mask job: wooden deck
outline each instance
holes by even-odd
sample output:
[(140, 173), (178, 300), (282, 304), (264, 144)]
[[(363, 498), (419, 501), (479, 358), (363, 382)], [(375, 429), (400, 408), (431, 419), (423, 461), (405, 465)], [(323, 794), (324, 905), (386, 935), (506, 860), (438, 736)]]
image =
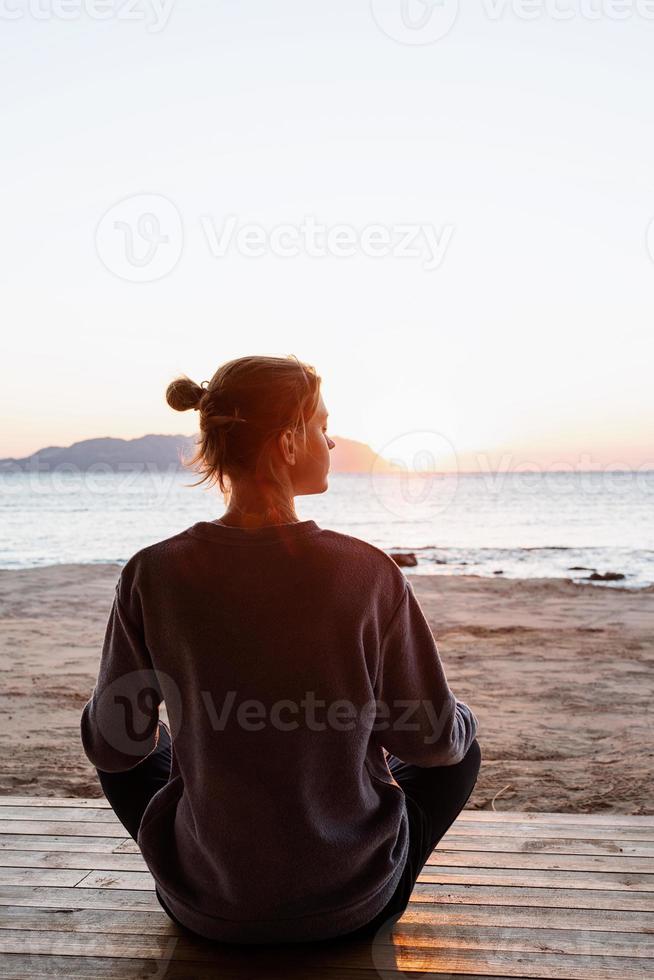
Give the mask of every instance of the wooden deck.
[(310, 947), (233, 947), (188, 939), (166, 916), (156, 900), (153, 882), (133, 841), (127, 835), (104, 800), (0, 797), (0, 976), (8, 978), (209, 978), (325, 978), (331, 980), (401, 980), (405, 977), (546, 978), (553, 980), (654, 979), (654, 817), (465, 811), (433, 853), (414, 891), (409, 908), (390, 934), (374, 943), (333, 942)]

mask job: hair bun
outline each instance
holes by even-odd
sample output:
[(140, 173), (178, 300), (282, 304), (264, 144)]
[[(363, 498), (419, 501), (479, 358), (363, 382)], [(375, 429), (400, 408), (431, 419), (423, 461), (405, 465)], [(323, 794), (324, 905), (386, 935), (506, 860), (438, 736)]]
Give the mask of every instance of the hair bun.
[(186, 411), (190, 409), (199, 409), (201, 401), (207, 393), (207, 389), (196, 383), (184, 375), (177, 378), (169, 384), (166, 393), (166, 400), (168, 405), (176, 411)]

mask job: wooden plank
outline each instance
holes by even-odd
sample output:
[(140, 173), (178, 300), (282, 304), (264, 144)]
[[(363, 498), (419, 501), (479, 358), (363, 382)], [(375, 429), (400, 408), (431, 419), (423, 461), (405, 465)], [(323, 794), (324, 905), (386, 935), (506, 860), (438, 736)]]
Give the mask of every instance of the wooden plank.
[(527, 906), (555, 908), (599, 909), (652, 912), (652, 892), (611, 891), (607, 889), (578, 889), (472, 884), (464, 883), (459, 879), (457, 883), (437, 884), (419, 879), (413, 891), (414, 900), (421, 902)]
[[(106, 820), (89, 821), (65, 821), (22, 819), (0, 820), (0, 834), (10, 834), (18, 832), (25, 834), (36, 834), (52, 836), (96, 836), (125, 838), (127, 832), (117, 819)], [(504, 826), (481, 827), (470, 825), (465, 826), (455, 824), (453, 829), (444, 836), (439, 845), (447, 844), (451, 840), (463, 842), (470, 837), (477, 839), (481, 837), (488, 841), (489, 850), (493, 846), (495, 841), (513, 841), (517, 839), (529, 839), (533, 828), (523, 825), (517, 825), (509, 833)], [(575, 830), (575, 838), (586, 841), (597, 840), (610, 844), (621, 845), (625, 842), (654, 842), (654, 834), (644, 830), (629, 829), (606, 836), (605, 830), (588, 828)], [(539, 829), (539, 839), (556, 840), (570, 840), (570, 828), (542, 825)]]
[[(255, 973), (247, 966), (221, 967), (218, 974), (213, 964), (173, 960), (163, 961), (123, 959), (119, 960), (103, 957), (42, 956), (22, 956), (18, 954), (0, 954), (0, 976), (9, 977), (13, 980), (50, 980), (55, 977), (70, 980), (156, 980), (165, 976), (165, 980), (222, 980), (319, 980), (323, 977), (327, 980), (380, 980), (380, 973), (376, 968), (360, 969), (342, 966), (335, 970), (307, 970), (307, 963), (276, 966), (273, 954), (265, 967), (261, 963)], [(439, 973), (438, 980), (466, 980), (470, 975)], [(494, 976), (476, 973), (473, 980), (499, 980)], [(397, 974), (398, 980), (407, 980), (402, 974)], [(388, 972), (387, 978), (396, 975)]]
[(427, 864), (422, 870), (419, 880), (436, 881), (442, 884), (462, 882), (481, 885), (497, 885), (542, 888), (553, 890), (560, 888), (571, 889), (602, 889), (644, 892), (654, 893), (654, 875), (614, 872), (541, 871), (537, 869), (511, 869), (504, 871), (500, 868), (496, 869), (443, 866), (435, 866)]
[(41, 851), (27, 850), (0, 851), (0, 867), (63, 868), (68, 869), (118, 871), (148, 871), (147, 866), (141, 855), (125, 853), (120, 854), (79, 851), (67, 851), (63, 852), (50, 850)]
[[(613, 956), (654, 959), (654, 937), (629, 933), (558, 929), (533, 931), (529, 929), (470, 926), (447, 926), (442, 924), (406, 923), (399, 921), (392, 930), (379, 932), (376, 943), (420, 949), (425, 952), (443, 950), (477, 950), (533, 953), (561, 953), (572, 956)], [(32, 953), (62, 955), (104, 955), (133, 958), (147, 957), (160, 958), (171, 934), (165, 935), (132, 932), (115, 935), (104, 930), (97, 932), (54, 929), (5, 929), (0, 930), (0, 951), (18, 953), (28, 947)], [(179, 933), (175, 954), (179, 958), (197, 958), (196, 939)]]
[(63, 909), (122, 909), (132, 911), (163, 911), (155, 895), (154, 888), (150, 888), (139, 891), (98, 888), (99, 889), (32, 885), (0, 886), (0, 906), (42, 907)]
[(68, 909), (20, 906), (3, 906), (0, 911), (0, 918), (4, 929), (53, 930), (57, 931), (105, 934), (169, 935), (178, 933), (178, 928), (156, 902), (156, 910), (132, 909), (118, 909), (72, 908)]
[(534, 954), (549, 953), (563, 953), (576, 956), (614, 956), (654, 958), (654, 936), (636, 933), (594, 930), (564, 929), (537, 929), (515, 927), (446, 925), (440, 922), (412, 923), (400, 920), (393, 929), (392, 940), (395, 945), (410, 946), (426, 949), (457, 949), (525, 952)]
[(103, 808), (63, 807), (52, 807), (43, 805), (38, 807), (22, 806), (5, 806), (0, 807), (0, 818), (4, 821), (34, 820), (35, 818), (41, 821), (72, 821), (76, 823), (99, 821), (120, 824), (112, 809)]
[(23, 834), (28, 834), (72, 836), (94, 836), (113, 837), (124, 839), (127, 833), (124, 827), (117, 821), (108, 822), (100, 821), (87, 823), (74, 821), (65, 822), (32, 820), (0, 820), (0, 834), (13, 833), (18, 831)]
[(0, 886), (22, 885), (53, 886), (67, 886), (74, 887), (86, 874), (82, 871), (77, 870), (55, 869), (11, 868), (0, 867)]
[[(494, 835), (472, 836), (448, 834), (437, 844), (437, 851), (476, 851), (504, 853), (585, 854), (609, 854), (654, 858), (654, 842), (646, 841), (615, 841), (603, 839), (588, 840), (575, 837), (557, 838), (530, 836), (517, 837), (511, 836), (502, 837)], [(130, 837), (127, 843), (136, 845)]]
[[(530, 854), (619, 855), (654, 859), (654, 842), (591, 840), (572, 838), (522, 838), (490, 836), (481, 837), (448, 835), (438, 843), (435, 853), (453, 852), (518, 853)], [(13, 849), (43, 849), (117, 851), (140, 853), (137, 843), (131, 837), (67, 835), (10, 833), (0, 835), (0, 850)]]
[(613, 826), (654, 828), (654, 816), (646, 815), (632, 815), (616, 813), (576, 813), (545, 811), (500, 811), (465, 809), (457, 816), (457, 821), (484, 821), (490, 823), (510, 824), (516, 822), (524, 823), (529, 822), (536, 825), (541, 823), (574, 824), (600, 826)]
[[(495, 906), (502, 908), (508, 906), (553, 909), (605, 910), (619, 912), (652, 913), (652, 893), (601, 890), (528, 888), (522, 887), (480, 886), (461, 884), (451, 884), (444, 886), (418, 881), (411, 897), (413, 903)], [(140, 890), (98, 887), (93, 889), (88, 882), (85, 888), (29, 885), (0, 886), (0, 905), (16, 905), (33, 907), (131, 909), (161, 910), (151, 881), (148, 887)]]
[[(608, 856), (547, 855), (540, 852), (532, 855), (473, 851), (458, 852), (437, 849), (428, 859), (424, 874), (431, 869), (449, 868), (498, 870), (507, 873), (512, 870), (578, 872), (602, 872), (604, 876), (616, 874), (633, 876), (647, 874), (653, 877), (654, 860)], [(79, 850), (52, 848), (41, 850), (32, 848), (0, 848), (0, 867), (40, 867), (77, 868), (89, 870), (111, 870), (146, 871), (147, 867), (139, 851), (134, 853), (111, 850)], [(588, 887), (594, 887), (592, 879), (588, 879)]]
[(402, 917), (402, 923), (431, 923), (448, 925), (494, 925), (500, 927), (521, 927), (533, 930), (543, 929), (564, 929), (568, 928), (654, 934), (654, 912), (630, 911), (587, 908), (561, 908), (556, 905), (550, 908), (536, 906), (453, 904), (421, 902), (414, 895)]
[(450, 866), (469, 868), (490, 868), (536, 870), (552, 870), (586, 872), (605, 872), (610, 873), (623, 872), (631, 874), (654, 874), (654, 858), (631, 857), (611, 854), (603, 855), (548, 854), (541, 851), (519, 854), (503, 852), (473, 851), (458, 851), (438, 846), (428, 859), (427, 865), (431, 867)]
[[(646, 892), (654, 892), (654, 875), (594, 872), (543, 871), (529, 869), (475, 868), (426, 865), (420, 875), (417, 882), (444, 885), (464, 883), (470, 885), (539, 888), (554, 891), (558, 889), (599, 890)], [(77, 887), (136, 889), (155, 888), (149, 871), (114, 870), (107, 871), (93, 869), (78, 883)], [(33, 873), (37, 885), (38, 869), (0, 869), (0, 881), (3, 871), (18, 875), (20, 871)]]
[(77, 851), (82, 850), (95, 853), (140, 853), (138, 846), (132, 838), (96, 837), (50, 835), (2, 834), (0, 838), (0, 852), (15, 850), (28, 850)]
[[(654, 815), (637, 815), (617, 813), (576, 813), (552, 811), (498, 811), (467, 808), (457, 817), (457, 822), (481, 821), (487, 823), (522, 823), (539, 824), (543, 823), (566, 824), (579, 824), (583, 826), (590, 826), (654, 827)], [(109, 802), (104, 796), (89, 798), (4, 795), (0, 797), (0, 807), (70, 807), (111, 809)]]
[[(652, 822), (634, 818), (629, 825), (617, 821), (595, 820), (585, 816), (580, 822), (568, 823), (561, 822), (565, 814), (539, 815), (538, 821), (528, 819), (530, 814), (517, 814), (510, 824), (498, 821), (482, 821), (477, 818), (463, 819), (463, 812), (448, 831), (446, 836), (468, 835), (472, 832), (478, 832), (485, 837), (489, 835), (505, 836), (516, 832), (516, 822), (525, 830), (524, 837), (547, 836), (546, 831), (564, 832), (567, 837), (578, 839), (586, 839), (586, 831), (591, 831), (590, 838), (609, 839), (616, 835), (620, 836), (625, 832), (642, 831), (634, 835), (635, 839), (652, 840)], [(0, 819), (57, 820), (68, 819), (85, 821), (98, 819), (111, 822), (117, 821), (117, 817), (106, 801), (83, 801), (73, 799), (49, 802), (47, 804), (0, 806)], [(69, 803), (70, 807), (64, 807), (62, 803)]]
[(248, 971), (244, 976), (265, 977), (272, 963), (275, 968), (310, 970), (311, 978), (319, 971), (340, 971), (346, 967), (362, 970), (377, 969), (382, 975), (432, 972), (436, 976), (445, 972), (524, 978), (584, 980), (623, 980), (627, 977), (651, 980), (652, 959), (647, 957), (616, 956), (608, 954), (573, 954), (545, 951), (535, 954), (531, 951), (476, 948), (403, 945), (381, 941), (354, 942), (338, 940), (312, 945), (310, 956), (302, 944), (292, 944), (272, 951), (264, 947), (228, 948), (227, 944), (202, 943), (182, 937), (121, 937), (118, 943), (113, 937), (51, 933), (26, 934), (22, 931), (12, 943), (12, 936), (0, 937), (0, 952), (29, 953), (32, 961), (37, 955), (102, 956), (128, 961), (137, 958), (156, 961), (210, 964), (218, 976), (225, 976), (224, 971), (240, 967)]
[[(543, 953), (539, 955), (519, 952), (458, 949), (450, 950), (429, 950), (413, 947), (373, 945), (373, 959), (378, 970), (385, 972), (399, 970), (403, 976), (431, 971), (435, 977), (444, 972), (459, 974), (487, 973), (497, 977), (546, 980), (627, 980), (652, 980), (652, 960), (644, 958), (634, 958), (603, 955), (575, 955)], [(323, 966), (322, 958), (318, 957), (311, 965)], [(359, 961), (364, 964), (363, 955)]]
[(572, 835), (581, 839), (589, 840), (598, 839), (612, 841), (654, 841), (654, 830), (649, 828), (629, 827), (623, 828), (617, 825), (614, 827), (596, 826), (582, 824), (573, 828), (568, 824), (541, 823), (536, 827), (529, 823), (516, 823), (510, 826), (500, 823), (483, 823), (479, 821), (463, 821), (457, 820), (443, 837), (444, 841), (450, 834), (457, 837), (472, 836), (497, 837), (507, 839), (513, 837), (532, 837), (536, 834), (543, 838), (568, 838)]
[[(577, 825), (584, 828), (607, 827), (613, 829), (654, 829), (654, 816), (613, 813), (574, 813), (551, 811), (501, 811), (465, 809), (458, 816), (454, 826), (478, 822), (487, 826), (494, 824), (506, 826), (517, 823), (528, 824), (532, 827), (544, 824), (563, 826)], [(6, 810), (30, 808), (49, 809), (53, 808), (100, 809), (113, 813), (107, 799), (103, 796), (94, 798), (58, 797), (0, 796), (0, 817), (8, 818), (2, 811)]]
[(7, 796), (0, 796), (0, 808), (4, 806), (28, 806), (73, 807), (112, 808), (105, 796), (94, 798), (67, 797), (15, 796), (5, 795)]
[[(510, 906), (429, 904), (411, 901), (398, 925), (438, 931), (442, 927), (475, 926), (501, 928), (518, 928), (536, 933), (540, 930), (584, 930), (588, 931), (644, 934), (654, 941), (654, 913), (599, 910), (519, 907)], [(109, 934), (148, 934), (168, 935), (177, 928), (157, 904), (158, 911), (141, 909), (52, 908), (11, 905), (2, 907), (2, 920), (5, 928), (86, 932)]]
[[(503, 839), (514, 837), (530, 838), (534, 836), (534, 829), (538, 826), (538, 836), (542, 838), (574, 838), (586, 840), (596, 839), (614, 842), (625, 840), (654, 842), (654, 822), (646, 818), (632, 818), (632, 822), (627, 825), (616, 821), (610, 822), (587, 819), (580, 822), (560, 822), (566, 814), (551, 815), (558, 818), (556, 822), (543, 819), (536, 820), (522, 819), (513, 821), (482, 820), (470, 818), (463, 820), (463, 812), (444, 836), (443, 841), (471, 835), (486, 838), (491, 836)], [(40, 832), (54, 834), (64, 833), (60, 828), (61, 821), (68, 821), (72, 824), (99, 822), (102, 828), (100, 835), (107, 835), (106, 826), (111, 825), (124, 837), (125, 831), (111, 808), (47, 806), (0, 806), (0, 833), (16, 832), (17, 828), (10, 825), (10, 821), (21, 821), (21, 832), (39, 832), (26, 830), (26, 825), (57, 823), (57, 829), (47, 828)], [(77, 830), (70, 829), (69, 833), (88, 833), (87, 829)], [(515, 815), (528, 818), (529, 814)], [(471, 811), (478, 815), (484, 811)]]

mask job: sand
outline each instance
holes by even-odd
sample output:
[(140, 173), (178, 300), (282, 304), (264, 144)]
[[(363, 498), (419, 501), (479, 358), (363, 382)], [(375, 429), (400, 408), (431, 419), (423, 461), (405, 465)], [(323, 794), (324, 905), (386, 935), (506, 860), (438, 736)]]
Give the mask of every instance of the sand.
[[(524, 580), (476, 577), (409, 576), (435, 635), (449, 682), (456, 695), (469, 703), (479, 718), (483, 768), (469, 804), (471, 808), (654, 814), (652, 726), (652, 669), (654, 661), (654, 587), (636, 591), (550, 579)], [(0, 790), (1, 794), (100, 797), (96, 773), (84, 755), (79, 738), (79, 716), (95, 682), (105, 629), (120, 565), (67, 565), (25, 570), (0, 570), (0, 609), (2, 664), (0, 747), (1, 757)]]

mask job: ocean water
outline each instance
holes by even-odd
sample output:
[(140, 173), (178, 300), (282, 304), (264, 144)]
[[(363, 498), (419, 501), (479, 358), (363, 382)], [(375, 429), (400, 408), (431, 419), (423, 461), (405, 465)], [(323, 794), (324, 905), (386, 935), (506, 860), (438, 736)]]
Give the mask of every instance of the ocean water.
[[(332, 474), (326, 493), (295, 498), (299, 519), (314, 519), (319, 525), (361, 538), (387, 551), (414, 551), (419, 564), (409, 572), (421, 574), (468, 574), (511, 577), (555, 577), (583, 581), (591, 570), (623, 572), (625, 580), (593, 587), (640, 588), (654, 584), (654, 470), (605, 472), (387, 476)], [(192, 473), (0, 473), (0, 568), (15, 569), (63, 563), (125, 562), (138, 549), (181, 531), (196, 521), (218, 518), (225, 510), (219, 491), (187, 486), (197, 479)]]

